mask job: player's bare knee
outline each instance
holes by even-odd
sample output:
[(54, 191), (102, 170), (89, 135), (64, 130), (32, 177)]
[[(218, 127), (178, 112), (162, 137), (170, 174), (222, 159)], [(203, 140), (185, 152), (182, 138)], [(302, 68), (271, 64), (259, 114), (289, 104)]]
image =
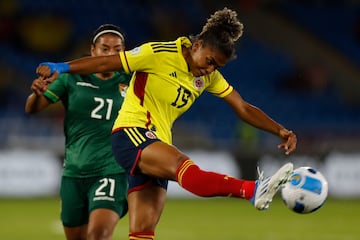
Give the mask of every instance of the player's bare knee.
[(112, 235), (112, 233), (109, 229), (105, 228), (94, 228), (96, 229), (89, 230), (89, 232), (87, 234), (87, 240), (107, 240), (111, 239)]

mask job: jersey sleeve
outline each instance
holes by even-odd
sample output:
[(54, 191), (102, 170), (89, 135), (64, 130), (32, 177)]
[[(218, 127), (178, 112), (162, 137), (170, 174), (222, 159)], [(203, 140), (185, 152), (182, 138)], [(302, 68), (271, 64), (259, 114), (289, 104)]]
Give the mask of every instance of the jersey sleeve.
[(233, 86), (230, 85), (219, 71), (215, 70), (212, 74), (209, 75), (210, 81), (210, 83), (206, 90), (207, 91), (216, 96), (222, 98), (226, 96), (232, 92), (233, 90)]
[(59, 101), (61, 97), (62, 96), (66, 93), (66, 89), (67, 83), (68, 74), (60, 74), (58, 78), (48, 86), (48, 89), (44, 92), (44, 96), (50, 100), (51, 102), (55, 103)]
[(151, 71), (155, 65), (156, 61), (156, 56), (154, 53), (153, 49), (150, 44), (151, 43), (147, 43), (128, 51), (124, 51), (119, 53), (123, 68), (126, 73), (129, 73), (137, 71), (142, 71), (151, 72)]

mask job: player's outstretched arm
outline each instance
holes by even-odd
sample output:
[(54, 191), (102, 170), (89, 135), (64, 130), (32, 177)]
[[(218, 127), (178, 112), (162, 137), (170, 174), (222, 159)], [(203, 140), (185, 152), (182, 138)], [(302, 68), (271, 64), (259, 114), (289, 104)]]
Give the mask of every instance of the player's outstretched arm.
[(282, 141), (282, 143), (278, 145), (278, 148), (283, 148), (285, 151), (286, 156), (296, 150), (297, 139), (296, 136), (292, 131), (288, 130), (278, 123), (269, 117), (268, 115), (258, 108), (250, 104), (243, 100), (239, 93), (235, 89), (228, 95), (224, 99), (232, 108), (242, 120), (250, 124), (255, 127), (266, 131), (279, 136)]
[(103, 56), (89, 57), (85, 57), (77, 59), (67, 62), (58, 63), (46, 62), (42, 63), (37, 67), (36, 72), (39, 76), (43, 77), (48, 78), (47, 81), (51, 82), (56, 79), (57, 75), (55, 74), (67, 73), (80, 74), (84, 74), (84, 75), (88, 74), (104, 72), (110, 72), (120, 70), (122, 70), (122, 66), (119, 54), (114, 54), (116, 55)]

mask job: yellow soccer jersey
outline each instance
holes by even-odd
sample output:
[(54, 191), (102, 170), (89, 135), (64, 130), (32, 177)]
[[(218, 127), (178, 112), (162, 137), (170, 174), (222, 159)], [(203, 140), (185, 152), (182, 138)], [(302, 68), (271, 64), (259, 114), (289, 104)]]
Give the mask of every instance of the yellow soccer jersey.
[(121, 109), (113, 127), (114, 130), (124, 127), (137, 127), (146, 128), (154, 131), (159, 139), (167, 143), (171, 144), (172, 140), (171, 130), (174, 122), (181, 114), (185, 112), (204, 91), (207, 91), (218, 97), (225, 97), (234, 89), (217, 70), (208, 75), (195, 78), (189, 70), (186, 62), (182, 54), (182, 47), (190, 47), (192, 42), (186, 37), (180, 37), (176, 41), (164, 42), (154, 42), (146, 43), (129, 51), (120, 52), (120, 56), (125, 72), (129, 73), (134, 72)]

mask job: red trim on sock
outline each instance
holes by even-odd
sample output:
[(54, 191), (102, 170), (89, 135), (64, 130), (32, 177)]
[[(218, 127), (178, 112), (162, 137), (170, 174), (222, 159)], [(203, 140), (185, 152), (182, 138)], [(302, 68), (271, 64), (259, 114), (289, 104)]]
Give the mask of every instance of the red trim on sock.
[(140, 239), (148, 240), (152, 240), (156, 239), (154, 237), (155, 233), (151, 231), (149, 232), (134, 232), (129, 234), (129, 240), (142, 240)]
[(188, 159), (181, 164), (177, 170), (177, 180), (180, 186), (194, 194), (200, 196), (204, 197), (223, 196), (230, 196), (248, 199), (250, 199), (253, 195), (255, 187), (255, 181), (248, 181), (241, 179), (236, 178), (214, 172), (205, 171), (199, 168), (194, 162)]

